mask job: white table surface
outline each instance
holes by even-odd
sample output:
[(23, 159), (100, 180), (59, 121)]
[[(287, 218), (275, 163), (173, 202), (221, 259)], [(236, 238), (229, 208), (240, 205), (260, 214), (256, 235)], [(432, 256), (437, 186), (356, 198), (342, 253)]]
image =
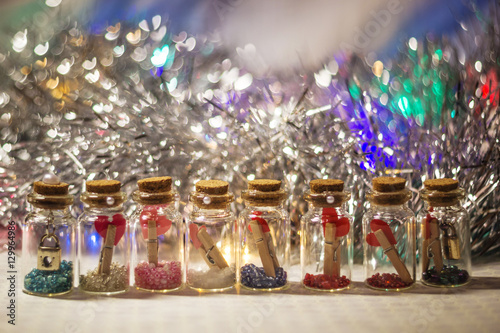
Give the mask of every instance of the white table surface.
[[(4, 252), (0, 257), (0, 293), (2, 301), (0, 305), (0, 332), (52, 332), (56, 333), (97, 332), (215, 332), (380, 332), (441, 332), (445, 333), (466, 332), (500, 332), (500, 263), (475, 264), (472, 273), (474, 277), (471, 284), (465, 288), (453, 289), (430, 288), (420, 284), (405, 293), (384, 293), (365, 288), (361, 282), (361, 266), (355, 266), (354, 282), (351, 290), (335, 293), (310, 292), (294, 281), (288, 290), (277, 293), (254, 293), (244, 290), (234, 290), (220, 294), (203, 294), (187, 289), (167, 294), (150, 294), (134, 290), (122, 295), (111, 297), (98, 297), (86, 295), (75, 291), (71, 294), (60, 298), (48, 298), (29, 296), (22, 292), (21, 277), (17, 274), (16, 307), (16, 327), (7, 324), (8, 289), (6, 256)], [(292, 277), (296, 274), (298, 267), (291, 269)]]

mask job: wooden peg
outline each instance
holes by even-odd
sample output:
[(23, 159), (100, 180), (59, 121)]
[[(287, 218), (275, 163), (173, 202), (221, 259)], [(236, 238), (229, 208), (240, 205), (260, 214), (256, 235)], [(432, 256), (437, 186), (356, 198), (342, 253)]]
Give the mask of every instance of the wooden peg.
[(108, 224), (107, 231), (102, 250), (101, 251), (101, 256), (99, 264), (98, 271), (101, 274), (109, 274), (110, 272), (113, 254), (114, 243), (116, 232), (116, 225)]
[(250, 224), (251, 232), (254, 239), (256, 245), (259, 251), (259, 255), (261, 259), (265, 273), (268, 276), (276, 277), (274, 263), (269, 250), (268, 242), (261, 228), (259, 223), (256, 221), (251, 221)]
[(158, 264), (158, 243), (157, 232), (156, 221), (152, 220), (148, 220), (148, 232), (147, 249), (148, 261), (150, 264), (154, 264), (156, 267)]
[(339, 276), (340, 272), (340, 258), (339, 254), (340, 248), (340, 241), (336, 236), (336, 225), (333, 223), (326, 223), (325, 227), (324, 254), (324, 274), (330, 276)]
[(213, 260), (216, 265), (221, 269), (229, 266), (228, 265), (225, 259), (213, 240), (207, 232), (205, 228), (200, 228), (198, 231), (197, 236), (206, 251), (205, 255)]
[(435, 269), (439, 272), (443, 269), (443, 259), (440, 238), (440, 233), (439, 222), (435, 217), (429, 221), (430, 234), (429, 245), (431, 250)]
[(403, 282), (410, 284), (414, 282), (409, 272), (404, 263), (401, 259), (396, 249), (389, 241), (382, 230), (378, 230), (374, 232), (374, 233), (378, 241), (381, 245), (384, 250), (384, 252), (388, 257), (394, 267), (399, 275)]
[(271, 232), (264, 232), (263, 235), (268, 247), (270, 255), (271, 255), (273, 262), (274, 267), (275, 269), (279, 267), (280, 267), (279, 261), (276, 254), (274, 245), (272, 237), (270, 233)]

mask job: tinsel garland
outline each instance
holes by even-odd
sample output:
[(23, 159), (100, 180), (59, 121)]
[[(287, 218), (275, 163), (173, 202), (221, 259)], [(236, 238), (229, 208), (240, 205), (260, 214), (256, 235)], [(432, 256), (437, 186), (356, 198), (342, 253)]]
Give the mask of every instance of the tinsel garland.
[[(120, 22), (99, 34), (89, 32), (74, 22), (55, 17), (54, 7), (40, 14), (44, 19), (32, 22), (23, 30), (13, 33), (11, 43), (0, 47), (0, 170), (2, 185), (0, 192), (0, 217), (3, 224), (10, 220), (21, 221), (26, 213), (25, 198), (32, 183), (47, 172), (54, 172), (73, 186), (71, 192), (78, 196), (85, 180), (109, 177), (122, 181), (124, 190), (130, 194), (140, 178), (158, 175), (172, 175), (186, 208), (186, 196), (197, 180), (210, 178), (227, 180), (238, 197), (248, 180), (264, 177), (282, 179), (291, 196), (287, 203), (296, 232), (299, 219), (307, 207), (301, 196), (311, 178), (343, 178), (353, 195), (348, 208), (354, 216), (358, 238), (356, 249), (360, 255), (360, 222), (367, 205), (364, 198), (373, 177), (394, 173), (407, 178), (414, 195), (410, 206), (417, 211), (422, 204), (418, 194), (424, 180), (430, 177), (455, 177), (466, 190), (465, 206), (472, 217), (473, 251), (476, 255), (497, 254), (499, 233), (499, 129), (500, 21), (495, 10), (468, 23), (452, 39), (429, 36), (424, 40), (410, 39), (404, 42), (394, 59), (380, 61), (371, 56), (349, 55), (327, 59), (323, 68), (315, 72), (300, 72), (285, 76), (271, 74), (259, 76), (245, 69), (245, 59), (253, 57), (255, 50), (250, 46), (233, 53), (226, 50), (216, 34), (204, 36), (174, 35), (168, 33), (166, 24), (158, 17), (135, 26)], [(51, 19), (63, 24), (49, 29), (45, 26)], [(239, 199), (233, 209), (239, 211), (243, 204)], [(77, 205), (72, 213), (79, 215), (82, 207)], [(131, 201), (126, 204), (129, 212), (135, 207)]]

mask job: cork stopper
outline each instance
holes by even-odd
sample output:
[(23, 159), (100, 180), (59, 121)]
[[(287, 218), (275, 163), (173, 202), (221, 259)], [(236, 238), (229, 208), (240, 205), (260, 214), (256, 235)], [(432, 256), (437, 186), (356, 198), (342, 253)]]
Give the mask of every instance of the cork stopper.
[(35, 193), (43, 195), (51, 196), (66, 195), (70, 192), (68, 190), (69, 188), (69, 184), (62, 182), (61, 182), (57, 184), (48, 184), (42, 181), (35, 181), (33, 185), (33, 189)]
[(424, 180), (424, 185), (425, 189), (433, 191), (449, 192), (450, 191), (456, 190), (458, 187), (458, 181), (454, 179), (448, 178), (444, 178), (440, 179), (429, 179), (425, 181)]
[(93, 180), (91, 181), (87, 181), (86, 184), (86, 191), (94, 193), (107, 194), (119, 192), (121, 187), (121, 183), (119, 181), (115, 180)]
[(344, 183), (342, 180), (334, 179), (317, 179), (310, 181), (310, 185), (311, 193), (333, 192), (342, 192), (344, 188)]
[(286, 195), (285, 191), (281, 189), (281, 180), (263, 179), (253, 180), (248, 182), (248, 190), (242, 191), (242, 198), (249, 203), (254, 206), (277, 206), (281, 204)]
[(172, 184), (172, 178), (167, 176), (163, 177), (154, 177), (150, 178), (142, 179), (137, 182), (139, 190), (142, 192), (153, 193), (170, 192)]
[(265, 192), (270, 192), (279, 191), (281, 187), (281, 181), (279, 180), (265, 179), (256, 179), (258, 180), (253, 180), (248, 182), (248, 189), (251, 190), (255, 190)]
[(370, 192), (367, 197), (370, 202), (377, 205), (383, 205), (387, 206), (394, 205), (400, 205), (405, 203), (412, 197), (409, 191), (405, 189), (406, 180), (404, 178), (396, 177), (379, 177), (373, 179), (373, 192)]
[(197, 192), (213, 195), (223, 195), (227, 193), (229, 188), (229, 183), (224, 181), (218, 180), (200, 180), (202, 181), (198, 181), (195, 185), (196, 189), (196, 193)]
[(120, 205), (124, 202), (126, 198), (126, 194), (120, 191), (121, 187), (121, 183), (116, 180), (94, 180), (90, 181), (86, 181), (86, 191), (81, 194), (80, 200), (91, 207), (102, 208), (116, 207)]
[(228, 192), (229, 188), (229, 183), (224, 181), (218, 180), (200, 180), (195, 185), (196, 190), (190, 194), (189, 200), (194, 203), (198, 207), (206, 209), (226, 209), (228, 205), (234, 200), (234, 196), (232, 193)]
[(166, 204), (172, 202), (177, 194), (175, 191), (172, 191), (172, 178), (167, 176), (163, 177), (155, 177), (143, 179), (137, 182), (139, 190), (134, 191), (132, 195), (133, 199), (137, 202), (141, 204), (149, 205), (153, 205)]
[(376, 191), (385, 193), (392, 192), (396, 192), (401, 191), (405, 189), (406, 180), (402, 178), (398, 177), (377, 177), (379, 178), (374, 178), (372, 182), (373, 184), (373, 189)]
[(428, 202), (431, 207), (440, 207), (455, 205), (459, 203), (459, 200), (463, 198), (465, 194), (462, 188), (458, 187), (458, 181), (453, 179), (447, 178), (441, 179), (429, 179), (424, 182), (424, 188), (421, 192), (422, 198)]

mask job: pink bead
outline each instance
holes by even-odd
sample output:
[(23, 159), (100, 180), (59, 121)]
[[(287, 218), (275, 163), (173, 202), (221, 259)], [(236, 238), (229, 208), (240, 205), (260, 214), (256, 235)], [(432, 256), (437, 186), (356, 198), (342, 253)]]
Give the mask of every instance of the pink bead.
[(176, 261), (172, 262), (161, 261), (157, 266), (143, 262), (139, 263), (135, 269), (135, 274), (136, 286), (140, 288), (154, 290), (174, 289), (180, 286), (182, 281), (181, 263)]

